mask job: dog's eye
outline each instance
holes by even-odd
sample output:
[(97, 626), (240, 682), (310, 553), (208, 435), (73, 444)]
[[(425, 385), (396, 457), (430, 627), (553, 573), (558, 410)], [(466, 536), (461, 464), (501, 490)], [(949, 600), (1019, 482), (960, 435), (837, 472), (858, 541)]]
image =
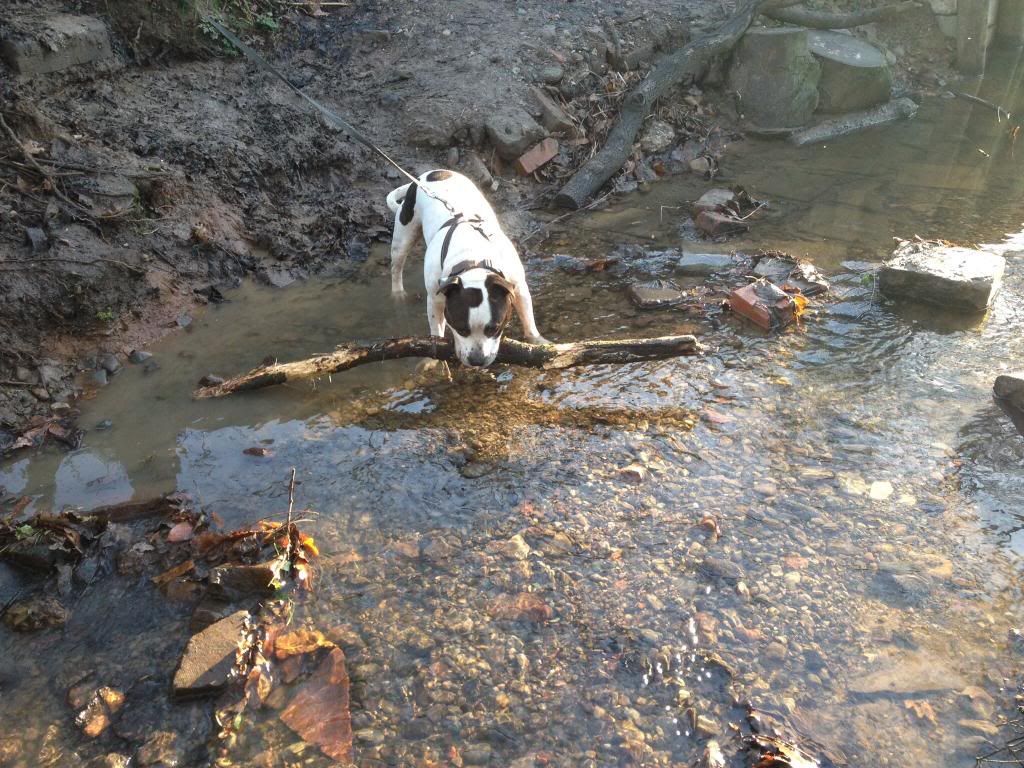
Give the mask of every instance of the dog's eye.
[(499, 331), (499, 327), (497, 323), (493, 322), (489, 322), (485, 327), (483, 332), (489, 337), (493, 337), (497, 335)]

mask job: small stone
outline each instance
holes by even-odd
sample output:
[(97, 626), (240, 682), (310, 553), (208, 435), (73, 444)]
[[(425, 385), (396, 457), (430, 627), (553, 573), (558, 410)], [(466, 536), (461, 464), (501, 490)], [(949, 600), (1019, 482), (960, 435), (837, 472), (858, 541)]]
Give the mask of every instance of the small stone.
[(533, 86), (531, 90), (531, 94), (538, 107), (541, 124), (550, 132), (570, 136), (576, 136), (578, 131), (575, 125), (562, 108), (557, 104), (540, 88)]
[(540, 78), (542, 82), (551, 85), (556, 85), (561, 82), (564, 76), (564, 71), (562, 67), (558, 65), (550, 65), (542, 69), (540, 73)]
[(797, 571), (789, 571), (783, 576), (783, 580), (789, 589), (796, 588), (801, 582), (801, 574)]
[(699, 253), (684, 253), (677, 263), (677, 269), (681, 274), (689, 276), (705, 276), (730, 270), (737, 264), (731, 255), (725, 254)]
[(104, 419), (97, 423), (94, 428), (97, 431), (106, 431), (110, 430), (113, 426), (113, 422), (109, 419)]
[(488, 116), (484, 122), (486, 134), (500, 156), (507, 160), (514, 160), (524, 153), (527, 149), (544, 138), (546, 132), (529, 114), (520, 108), (509, 107)]
[(176, 325), (181, 328), (187, 328), (192, 324), (193, 320), (192, 316), (186, 313), (181, 313), (176, 319)]
[(775, 661), (783, 661), (787, 655), (786, 647), (782, 643), (775, 641), (770, 643), (765, 649), (764, 654), (766, 658)]
[(29, 226), (26, 230), (26, 237), (31, 247), (31, 253), (34, 254), (45, 252), (49, 246), (48, 238), (44, 230)]
[(468, 746), (462, 750), (463, 764), (473, 766), (486, 765), (490, 764), (492, 749), (490, 745), (486, 744), (474, 744)]
[(894, 489), (891, 483), (887, 481), (873, 481), (869, 490), (869, 495), (872, 500), (884, 500), (893, 494)]
[(248, 611), (240, 610), (208, 627), (192, 637), (189, 641), (174, 676), (173, 691), (176, 696), (191, 696), (218, 692), (226, 686), (234, 668), (236, 653), (243, 634), (245, 623), (249, 616)]
[(696, 217), (694, 221), (696, 228), (709, 237), (715, 237), (745, 232), (749, 230), (749, 225), (746, 221), (742, 221), (731, 215), (715, 211), (702, 211)]
[(151, 353), (143, 350), (134, 350), (130, 353), (129, 358), (130, 362), (134, 364), (142, 364), (153, 357)]
[(98, 361), (99, 368), (105, 371), (109, 374), (114, 374), (118, 372), (122, 366), (116, 355), (112, 354), (105, 354), (100, 357)]
[(686, 295), (672, 282), (660, 280), (631, 284), (627, 290), (627, 295), (634, 304), (641, 309), (648, 310), (665, 308), (679, 305), (686, 300)]
[(157, 766), (161, 768), (175, 768), (182, 765), (183, 755), (177, 745), (178, 738), (176, 734), (166, 731), (160, 731), (151, 735), (139, 749), (136, 758), (138, 766)]
[(1024, 412), (1024, 370), (1001, 375), (996, 378), (993, 389), (995, 396), (1017, 410)]
[(448, 168), (454, 168), (458, 166), (460, 158), (459, 148), (455, 147), (450, 147), (446, 154), (446, 163)]
[(662, 152), (672, 146), (675, 140), (675, 131), (672, 125), (664, 121), (658, 120), (652, 120), (645, 127), (640, 137), (641, 148), (647, 155)]
[(730, 581), (737, 581), (743, 578), (743, 570), (736, 564), (726, 559), (709, 556), (700, 563), (700, 571), (711, 578)]
[(104, 369), (101, 368), (93, 372), (91, 378), (93, 382), (99, 386), (106, 386), (108, 383), (108, 372)]

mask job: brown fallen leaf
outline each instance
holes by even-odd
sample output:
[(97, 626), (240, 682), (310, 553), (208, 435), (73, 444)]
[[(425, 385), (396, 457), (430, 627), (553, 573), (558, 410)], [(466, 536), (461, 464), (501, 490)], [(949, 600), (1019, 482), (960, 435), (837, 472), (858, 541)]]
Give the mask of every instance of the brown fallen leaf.
[(327, 640), (319, 630), (301, 629), (280, 635), (274, 641), (274, 655), (279, 660), (294, 656), (311, 652), (321, 648), (333, 648), (334, 644)]
[(195, 564), (193, 560), (189, 559), (152, 578), (153, 583), (159, 586), (163, 586), (193, 570), (195, 568)]
[(323, 660), (315, 673), (300, 689), (280, 716), (281, 720), (305, 741), (315, 745), (327, 756), (341, 762), (349, 762), (351, 755), (353, 738), (349, 705), (349, 678), (346, 667), (344, 651), (335, 647)]
[(923, 700), (908, 700), (904, 702), (906, 709), (912, 712), (919, 720), (926, 720), (933, 724), (937, 724), (937, 716), (930, 702), (922, 699)]

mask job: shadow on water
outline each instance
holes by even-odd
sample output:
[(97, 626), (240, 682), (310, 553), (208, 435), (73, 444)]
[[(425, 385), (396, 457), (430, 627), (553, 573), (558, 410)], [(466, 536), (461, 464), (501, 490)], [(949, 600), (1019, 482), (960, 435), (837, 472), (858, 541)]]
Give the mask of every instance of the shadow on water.
[[(856, 765), (972, 765), (992, 732), (1013, 651), (1004, 638), (1022, 617), (1019, 590), (1024, 441), (990, 399), (993, 376), (1024, 363), (1024, 237), (1024, 159), (992, 112), (960, 100), (930, 99), (915, 120), (810, 149), (750, 139), (730, 147), (719, 184), (739, 183), (771, 204), (766, 217), (727, 249), (779, 248), (809, 258), (830, 274), (834, 288), (799, 328), (769, 337), (723, 315), (714, 324), (689, 311), (642, 314), (623, 297), (626, 282), (643, 271), (632, 261), (616, 272), (570, 277), (537, 259), (539, 322), (556, 337), (696, 331), (712, 351), (703, 358), (555, 373), (512, 370), (445, 381), (400, 362), (362, 367), (335, 380), (194, 403), (188, 394), (200, 375), (247, 369), (267, 355), (293, 359), (326, 349), (338, 340), (421, 331), (420, 305), (389, 305), (382, 259), (371, 259), (363, 284), (307, 284), (279, 292), (248, 285), (153, 350), (161, 367), (151, 375), (131, 366), (81, 409), (88, 433), (81, 451), (21, 457), (0, 467), (0, 486), (33, 497), (31, 511), (71, 504), (90, 507), (180, 488), (232, 525), (284, 508), (288, 467), (299, 467), (301, 505), (317, 512), (311, 528), (326, 555), (318, 589), (296, 616), (359, 638), (350, 649), (358, 756), (395, 765), (428, 764), (454, 746), (497, 766), (539, 754), (559, 765), (688, 765), (713, 731), (727, 736), (737, 699), (779, 713)], [(36, 639), (0, 634), (0, 654), (15, 672), (1, 676), (3, 720), (37, 724), (18, 736), (28, 765), (53, 746), (92, 754), (74, 733), (63, 693), (82, 667), (113, 685), (130, 688), (147, 675), (164, 682), (185, 639), (187, 605), (169, 604), (151, 590), (113, 580), (115, 596), (97, 583), (74, 609), (69, 626)], [(955, 318), (937, 309), (893, 306), (876, 295), (872, 271), (899, 235), (997, 243), (1008, 254), (1005, 287), (986, 317)], [(708, 187), (690, 176), (666, 180), (599, 213), (579, 217), (544, 245), (550, 251), (597, 257), (627, 242), (698, 249), (676, 208)], [(542, 626), (496, 619), (491, 608), (499, 596), (527, 591), (540, 595), (556, 617)], [(287, 749), (296, 739), (267, 715), (241, 743), (236, 760)], [(997, 65), (980, 93), (1011, 108), (1022, 107), (1019, 63), (1011, 56)], [(182, 732), (197, 714), (167, 705), (152, 717)], [(637, 463), (651, 474), (637, 485), (621, 469)]]

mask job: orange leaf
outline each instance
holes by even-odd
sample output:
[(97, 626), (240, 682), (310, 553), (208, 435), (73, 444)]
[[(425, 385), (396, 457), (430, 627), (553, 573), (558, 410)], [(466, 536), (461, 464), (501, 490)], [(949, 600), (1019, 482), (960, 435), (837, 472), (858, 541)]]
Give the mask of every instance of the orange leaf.
[(178, 565), (173, 567), (161, 574), (152, 578), (152, 581), (158, 586), (162, 586), (187, 573), (194, 569), (195, 565), (193, 560), (189, 559)]

